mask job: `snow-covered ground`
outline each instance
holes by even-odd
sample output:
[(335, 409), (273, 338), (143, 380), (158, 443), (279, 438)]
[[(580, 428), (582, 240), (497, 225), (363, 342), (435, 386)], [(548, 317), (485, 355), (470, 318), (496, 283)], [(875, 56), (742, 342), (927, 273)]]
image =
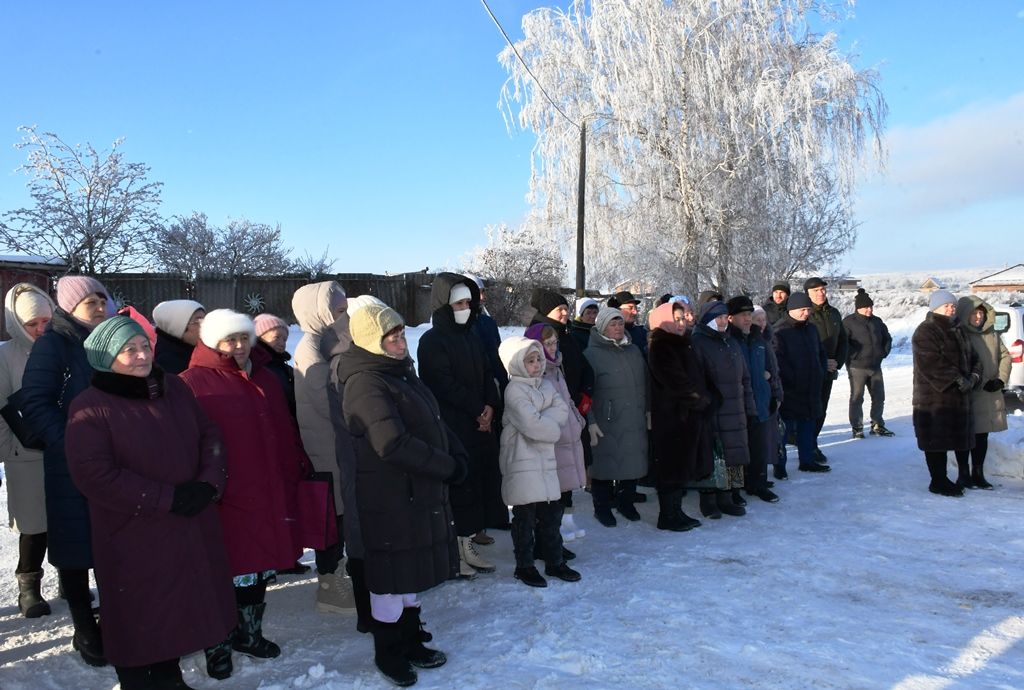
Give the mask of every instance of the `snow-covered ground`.
[[(577, 492), (577, 520), (588, 536), (567, 545), (579, 554), (573, 564), (584, 576), (578, 584), (552, 581), (546, 590), (531, 589), (512, 579), (513, 561), (509, 533), (495, 532), (496, 544), (481, 550), (499, 569), (472, 582), (450, 582), (423, 595), (424, 617), (450, 662), (440, 669), (420, 671), (418, 687), (435, 688), (847, 688), (934, 690), (945, 688), (1024, 688), (1024, 536), (1018, 533), (1024, 511), (1024, 415), (1010, 418), (1011, 430), (991, 437), (990, 472), (996, 491), (972, 491), (958, 500), (927, 493), (927, 472), (910, 424), (911, 369), (909, 351), (903, 348), (886, 361), (887, 420), (897, 437), (850, 440), (846, 415), (849, 388), (843, 375), (835, 386), (822, 442), (834, 470), (825, 476), (799, 473), (791, 457), (791, 480), (775, 483), (782, 502), (771, 505), (752, 499), (746, 517), (709, 520), (693, 532), (677, 534), (655, 530), (656, 500), (638, 506), (644, 521), (603, 529), (592, 517), (588, 493)], [(265, 633), (284, 648), (280, 659), (265, 661), (236, 656), (235, 676), (220, 683), (205, 676), (201, 654), (183, 659), (186, 681), (199, 689), (334, 689), (390, 687), (373, 666), (371, 637), (356, 633), (352, 617), (319, 614), (313, 611), (314, 576), (284, 578), (270, 593)], [(16, 614), (16, 535), (5, 532), (0, 543), (0, 687), (4, 690), (110, 689), (117, 686), (112, 669), (90, 669), (70, 647), (71, 624), (49, 568), (43, 592), (53, 601), (54, 615), (29, 622)], [(696, 495), (689, 495), (683, 509), (697, 517)], [(424, 329), (410, 329), (411, 351)]]

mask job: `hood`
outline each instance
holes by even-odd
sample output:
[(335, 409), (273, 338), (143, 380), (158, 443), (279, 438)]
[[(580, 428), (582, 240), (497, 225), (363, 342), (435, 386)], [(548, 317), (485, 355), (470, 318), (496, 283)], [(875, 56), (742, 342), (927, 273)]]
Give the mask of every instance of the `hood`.
[(294, 292), (291, 304), (292, 310), (300, 327), (304, 333), (315, 335), (321, 335), (331, 327), (335, 320), (332, 307), (345, 298), (345, 293), (340, 284), (335, 281), (323, 281), (302, 286)]
[(538, 341), (521, 336), (513, 336), (504, 340), (499, 347), (499, 356), (508, 373), (512, 377), (517, 377), (527, 379), (531, 378), (526, 371), (524, 362), (527, 355), (532, 351), (536, 351), (545, 362), (542, 344)]
[(370, 371), (393, 376), (416, 378), (416, 374), (413, 360), (409, 357), (399, 360), (383, 355), (371, 353), (352, 343), (349, 348), (340, 354), (336, 361), (336, 371), (339, 383), (345, 384), (354, 374), (366, 371)]
[[(462, 275), (448, 272), (443, 272), (436, 275), (431, 287), (431, 299), (432, 325), (447, 330), (465, 331), (471, 328), (475, 322), (480, 308), (480, 294), (479, 289), (475, 281)], [(452, 288), (458, 284), (462, 284), (469, 288), (471, 294), (470, 317), (468, 322), (463, 325), (457, 324), (454, 319), (454, 313), (449, 303), (449, 298)]]
[(323, 335), (320, 342), (320, 351), (325, 360), (329, 361), (334, 357), (348, 350), (352, 343), (352, 339), (349, 327), (350, 317), (347, 312), (341, 315)]
[[(989, 304), (981, 298), (975, 295), (969, 295), (960, 298), (957, 303), (956, 316), (965, 331), (976, 333), (982, 333), (990, 331), (994, 328), (995, 318), (995, 309)], [(985, 319), (980, 328), (976, 328), (970, 324), (970, 314), (979, 307), (985, 309), (986, 315)]]
[(27, 283), (18, 283), (8, 290), (4, 300), (6, 328), (13, 340), (30, 349), (33, 342), (15, 311), (17, 297), (27, 292), (36, 293), (46, 300), (51, 309), (51, 317), (56, 310), (56, 306), (51, 298), (42, 289)]
[(674, 313), (675, 302), (670, 301), (655, 308), (648, 313), (648, 325), (651, 330), (658, 329), (664, 330), (677, 335), (681, 334), (682, 327), (674, 321)]

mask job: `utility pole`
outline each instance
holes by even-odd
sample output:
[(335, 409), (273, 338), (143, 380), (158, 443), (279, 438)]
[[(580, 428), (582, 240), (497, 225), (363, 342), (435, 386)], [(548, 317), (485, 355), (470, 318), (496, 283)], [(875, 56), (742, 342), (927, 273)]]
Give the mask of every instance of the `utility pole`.
[(586, 280), (585, 271), (584, 248), (584, 229), (585, 207), (584, 201), (585, 193), (586, 163), (586, 125), (584, 119), (580, 127), (580, 142), (579, 165), (577, 222), (576, 245), (576, 281), (575, 290), (577, 299), (584, 297)]

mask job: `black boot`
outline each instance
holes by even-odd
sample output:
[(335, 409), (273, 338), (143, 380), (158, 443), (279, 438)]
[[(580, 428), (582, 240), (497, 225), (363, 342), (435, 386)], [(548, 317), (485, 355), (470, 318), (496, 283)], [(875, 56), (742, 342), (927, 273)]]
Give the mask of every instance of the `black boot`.
[(741, 507), (745, 507), (747, 505), (747, 501), (742, 497), (740, 489), (734, 487), (731, 491), (732, 502), (736, 505)]
[(616, 508), (621, 515), (630, 521), (639, 521), (641, 518), (634, 505), (634, 499), (636, 492), (636, 484), (635, 480), (627, 480), (619, 482), (615, 492), (616, 504)]
[(964, 458), (962, 461), (959, 457), (957, 458), (958, 472), (957, 485), (965, 489), (981, 488), (975, 486), (970, 468), (968, 459)]
[(973, 464), (973, 468), (970, 477), (975, 488), (987, 490), (993, 490), (994, 486), (985, 479), (983, 472), (983, 468), (984, 462), (975, 461)]
[(398, 622), (402, 626), (406, 658), (414, 667), (426, 669), (434, 668), (444, 665), (448, 659), (443, 652), (425, 647), (421, 638), (421, 632), (420, 609), (416, 607), (406, 607)]
[(156, 687), (151, 676), (151, 665), (146, 665), (137, 667), (129, 667), (115, 666), (115, 671), (121, 690), (152, 690)]
[(72, 640), (72, 646), (81, 656), (87, 664), (97, 667), (107, 666), (107, 661), (104, 654), (100, 628), (90, 606), (69, 608), (74, 628), (74, 634)]
[(42, 597), (40, 588), (43, 572), (40, 570), (35, 572), (21, 573), (16, 574), (19, 587), (18, 605), (22, 615), (27, 618), (36, 618), (51, 614), (51, 608), (48, 602)]
[(711, 519), (719, 519), (723, 516), (721, 510), (719, 509), (715, 491), (711, 490), (701, 490), (699, 496), (699, 503), (701, 514), (705, 517)]
[(946, 468), (946, 464), (947, 458), (945, 453), (926, 453), (926, 461), (931, 479), (929, 486), (929, 491), (935, 494), (952, 497), (958, 497), (963, 496), (963, 489), (948, 479)]
[(732, 499), (732, 490), (720, 490), (715, 493), (715, 497), (718, 507), (722, 514), (733, 516), (742, 516), (746, 514), (745, 508), (734, 503)]
[(262, 622), (266, 607), (266, 602), (262, 603), (239, 606), (238, 611), (239, 622), (232, 640), (232, 648), (236, 651), (258, 658), (277, 658), (282, 651), (279, 646), (263, 637), (262, 630)]
[(153, 690), (193, 690), (195, 689), (185, 683), (182, 676), (179, 659), (172, 659), (166, 661), (155, 663), (150, 666), (150, 674)]
[(218, 680), (223, 680), (229, 678), (233, 671), (231, 640), (230, 638), (219, 644), (204, 650), (207, 674), (212, 678)]
[(533, 587), (542, 588), (547, 587), (547, 581), (541, 576), (536, 567), (531, 565), (524, 567), (516, 567), (514, 573), (514, 577), (529, 586)]
[(700, 521), (686, 515), (681, 508), (683, 489), (675, 489), (671, 490), (662, 490), (658, 491), (659, 509), (657, 528), (663, 530), (679, 532), (688, 531), (701, 525)]
[(599, 523), (606, 527), (616, 527), (617, 521), (611, 510), (613, 495), (613, 488), (610, 482), (600, 481), (593, 481), (591, 489), (592, 497), (594, 508), (594, 514)]
[(412, 665), (405, 655), (404, 651), (405, 643), (403, 633), (403, 627), (400, 622), (392, 623), (385, 623), (374, 620), (372, 630), (374, 639), (375, 659), (376, 666), (385, 677), (394, 684), (401, 687), (411, 686), (417, 682), (418, 678)]

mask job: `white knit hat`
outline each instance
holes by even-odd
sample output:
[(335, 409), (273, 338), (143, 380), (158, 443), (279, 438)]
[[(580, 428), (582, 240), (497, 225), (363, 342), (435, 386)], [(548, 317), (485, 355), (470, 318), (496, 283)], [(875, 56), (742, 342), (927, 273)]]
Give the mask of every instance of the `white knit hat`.
[(347, 313), (351, 319), (358, 310), (366, 306), (372, 305), (383, 306), (387, 306), (383, 301), (369, 294), (367, 294), (347, 299)]
[(182, 338), (194, 313), (198, 310), (205, 310), (202, 304), (192, 300), (181, 299), (161, 302), (153, 309), (152, 317), (157, 328), (176, 338)]
[(459, 301), (472, 299), (472, 294), (469, 287), (463, 283), (459, 283), (452, 286), (450, 292), (448, 303), (452, 305)]
[(582, 315), (583, 311), (590, 307), (595, 307), (600, 309), (600, 303), (591, 298), (585, 298), (576, 302), (575, 309), (575, 315), (577, 319)]
[(216, 349), (219, 342), (236, 333), (247, 333), (250, 337), (250, 342), (254, 344), (256, 339), (255, 328), (252, 319), (246, 315), (230, 309), (217, 309), (206, 314), (200, 329), (200, 338), (205, 345), (212, 349)]

